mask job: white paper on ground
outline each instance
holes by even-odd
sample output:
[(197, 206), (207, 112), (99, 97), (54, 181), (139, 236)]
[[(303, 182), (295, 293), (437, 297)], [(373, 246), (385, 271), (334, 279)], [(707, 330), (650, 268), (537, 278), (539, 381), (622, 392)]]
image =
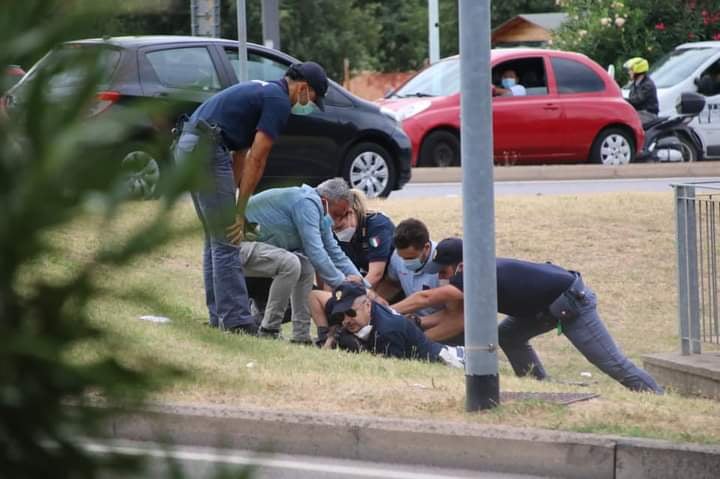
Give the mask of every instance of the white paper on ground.
[(167, 323), (171, 321), (169, 318), (161, 316), (149, 315), (144, 315), (139, 317), (140, 320), (143, 320), (158, 323)]

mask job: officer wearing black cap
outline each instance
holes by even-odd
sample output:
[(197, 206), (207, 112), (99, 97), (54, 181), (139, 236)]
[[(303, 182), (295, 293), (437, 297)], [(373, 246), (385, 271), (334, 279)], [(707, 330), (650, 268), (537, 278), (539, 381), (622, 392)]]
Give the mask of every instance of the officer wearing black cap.
[[(323, 110), (323, 100), (328, 88), (328, 80), (322, 67), (315, 62), (292, 64), (282, 80), (267, 82), (258, 80), (240, 83), (224, 90), (205, 101), (183, 125), (174, 152), (176, 162), (182, 162), (193, 152), (201, 140), (211, 146), (207, 165), (210, 176), (210, 187), (192, 194), (194, 204), (205, 230), (204, 267), (205, 290), (211, 325), (227, 330), (255, 333), (256, 327), (250, 313), (244, 276), (237, 260), (237, 246), (244, 238), (246, 205), (264, 171), (267, 158), (274, 142), (284, 129), (290, 114), (305, 115), (312, 113), (315, 107)], [(236, 151), (234, 162), (230, 151)], [(240, 187), (236, 198), (236, 185)]]
[(342, 284), (333, 291), (332, 305), (329, 309), (329, 324), (341, 324), (344, 329), (359, 338), (365, 350), (388, 357), (434, 361), (441, 361), (453, 367), (464, 367), (464, 349), (460, 347), (451, 347), (429, 340), (418, 327), (393, 311), (388, 307), (370, 299), (364, 286), (356, 282), (347, 282)]
[[(613, 340), (597, 312), (597, 301), (595, 293), (585, 285), (580, 273), (562, 268), (550, 263), (538, 263), (506, 258), (497, 258), (497, 299), (499, 312), (508, 316), (499, 324), (499, 343), (518, 376), (530, 375), (540, 380), (545, 379), (547, 375), (539, 358), (529, 343), (530, 339), (554, 329), (566, 336), (576, 348), (595, 366), (631, 390), (662, 393), (662, 389), (648, 373), (635, 365), (625, 356)], [(458, 298), (463, 295), (462, 250), (462, 239), (449, 237), (438, 244), (430, 269), (438, 272), (440, 278), (449, 279), (449, 284), (432, 290), (420, 292), (393, 306), (399, 313), (407, 313), (449, 297)]]

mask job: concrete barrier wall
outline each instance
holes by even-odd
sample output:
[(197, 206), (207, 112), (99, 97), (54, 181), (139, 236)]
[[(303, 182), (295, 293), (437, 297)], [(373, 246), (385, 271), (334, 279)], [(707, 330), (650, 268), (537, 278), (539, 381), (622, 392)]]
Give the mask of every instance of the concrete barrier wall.
[(424, 464), (430, 466), (573, 478), (652, 478), (657, 479), (685, 477), (717, 479), (720, 468), (720, 446), (707, 446), (589, 434), (455, 422), (407, 420), (338, 415), (304, 414), (285, 412), (214, 407), (194, 407), (171, 405), (158, 405), (142, 411), (125, 412), (115, 416), (103, 432), (105, 437), (141, 441), (158, 441), (178, 445), (238, 449), (406, 464)]

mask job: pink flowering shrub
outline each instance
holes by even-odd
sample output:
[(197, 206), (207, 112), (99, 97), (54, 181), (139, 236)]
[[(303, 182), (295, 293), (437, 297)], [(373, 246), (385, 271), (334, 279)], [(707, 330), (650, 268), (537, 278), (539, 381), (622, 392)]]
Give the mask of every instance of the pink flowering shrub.
[(652, 63), (678, 45), (689, 41), (720, 40), (720, 2), (712, 0), (557, 0), (557, 4), (569, 15), (569, 19), (554, 36), (553, 47), (583, 53), (604, 66), (615, 64), (618, 80), (625, 81), (621, 66), (627, 59), (638, 56), (646, 58)]

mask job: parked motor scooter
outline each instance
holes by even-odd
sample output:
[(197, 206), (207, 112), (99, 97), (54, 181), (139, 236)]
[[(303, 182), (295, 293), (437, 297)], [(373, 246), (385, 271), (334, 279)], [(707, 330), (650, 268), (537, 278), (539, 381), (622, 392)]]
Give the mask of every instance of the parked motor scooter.
[(674, 162), (695, 161), (701, 159), (703, 150), (701, 140), (689, 124), (704, 109), (705, 103), (704, 97), (695, 93), (682, 93), (676, 105), (677, 115), (666, 117), (659, 117), (643, 124), (645, 131), (645, 141), (642, 150), (636, 161), (657, 162)]

